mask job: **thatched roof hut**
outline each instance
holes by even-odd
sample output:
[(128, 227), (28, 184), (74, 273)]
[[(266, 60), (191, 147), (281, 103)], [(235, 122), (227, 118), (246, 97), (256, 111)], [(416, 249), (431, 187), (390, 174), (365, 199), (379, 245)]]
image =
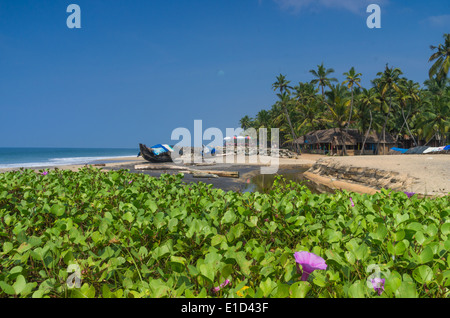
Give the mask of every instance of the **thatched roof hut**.
[[(349, 129), (347, 132), (344, 128), (342, 131), (338, 128), (332, 128), (330, 129), (313, 131), (306, 134), (295, 140), (295, 143), (302, 145), (329, 144), (337, 146), (341, 146), (344, 144), (347, 146), (362, 144), (364, 140), (365, 136), (355, 129)], [(372, 131), (367, 137), (366, 144), (377, 144), (378, 142), (383, 145), (382, 135)], [(391, 144), (395, 143), (395, 139), (390, 135), (386, 133), (386, 144)]]

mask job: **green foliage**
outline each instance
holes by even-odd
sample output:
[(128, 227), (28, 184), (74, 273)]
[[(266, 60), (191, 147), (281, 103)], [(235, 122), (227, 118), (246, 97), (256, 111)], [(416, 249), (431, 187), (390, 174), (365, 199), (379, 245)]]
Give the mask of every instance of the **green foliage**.
[[(78, 172), (51, 170), (47, 175), (27, 169), (0, 175), (0, 297), (79, 297), (83, 298), (162, 297), (293, 297), (448, 297), (450, 282), (450, 206), (448, 197), (430, 199), (408, 198), (405, 194), (386, 191), (370, 196), (351, 193), (355, 207), (351, 206), (348, 192), (332, 194), (312, 194), (307, 188), (292, 182), (277, 180), (270, 194), (226, 192), (200, 182), (187, 185), (183, 183), (182, 175), (166, 175), (156, 178), (141, 174), (131, 174), (125, 170), (110, 172), (84, 167)], [(325, 258), (328, 270), (317, 270), (305, 281), (301, 281), (293, 255), (297, 251), (308, 251)], [(384, 292), (380, 296), (367, 282), (374, 277), (385, 278)], [(230, 283), (214, 291), (228, 279)], [(76, 282), (80, 284), (73, 287), (67, 282)]]

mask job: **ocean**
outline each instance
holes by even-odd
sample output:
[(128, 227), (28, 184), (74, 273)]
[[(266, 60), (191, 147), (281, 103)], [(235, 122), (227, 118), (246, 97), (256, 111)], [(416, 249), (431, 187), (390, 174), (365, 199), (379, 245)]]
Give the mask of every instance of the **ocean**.
[(0, 168), (17, 168), (22, 167), (26, 168), (61, 165), (84, 164), (93, 163), (101, 163), (102, 160), (124, 157), (136, 157), (139, 151), (139, 148), (0, 148)]

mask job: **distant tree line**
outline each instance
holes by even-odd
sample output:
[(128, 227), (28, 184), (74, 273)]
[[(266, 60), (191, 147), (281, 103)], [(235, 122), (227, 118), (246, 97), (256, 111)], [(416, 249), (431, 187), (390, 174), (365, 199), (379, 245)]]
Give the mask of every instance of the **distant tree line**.
[(255, 128), (279, 128), (281, 144), (297, 151), (294, 140), (311, 131), (336, 127), (342, 131), (349, 129), (356, 129), (363, 135), (373, 131), (377, 132), (383, 141), (387, 133), (397, 139), (406, 135), (410, 137), (414, 145), (425, 144), (435, 139), (442, 145), (448, 144), (450, 140), (450, 81), (448, 77), (450, 62), (450, 34), (444, 34), (444, 43), (437, 46), (429, 46), (434, 51), (428, 60), (433, 63), (429, 71), (429, 77), (422, 85), (404, 77), (401, 69), (386, 65), (385, 69), (377, 73), (377, 77), (370, 81), (372, 87), (362, 87), (361, 82), (362, 74), (357, 72), (353, 67), (345, 74), (342, 83), (332, 76), (334, 69), (325, 67), (323, 63), (310, 71), (312, 78), (310, 82), (300, 82), (296, 85), (292, 85), (285, 75), (280, 74), (272, 85), (278, 99), (269, 110), (262, 109), (253, 118), (246, 115), (239, 120), (242, 129)]

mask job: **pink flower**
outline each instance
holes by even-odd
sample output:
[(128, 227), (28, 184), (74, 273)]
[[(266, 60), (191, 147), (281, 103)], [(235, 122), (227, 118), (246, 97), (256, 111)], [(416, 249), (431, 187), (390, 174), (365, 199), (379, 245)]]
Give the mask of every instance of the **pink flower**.
[[(297, 263), (298, 264), (302, 266), (303, 272), (301, 279), (302, 281), (306, 281), (311, 273), (315, 270), (326, 270), (327, 266), (327, 265), (324, 259), (312, 253), (304, 251), (300, 251), (302, 252), (295, 252), (294, 255), (295, 259)], [(298, 266), (297, 264), (297, 268), (299, 269)]]
[(134, 181), (132, 179), (130, 182), (129, 180), (129, 184), (130, 184)]
[(377, 277), (372, 279), (371, 278), (371, 282), (373, 287), (376, 292), (378, 292), (378, 295), (381, 295), (384, 290), (385, 279), (381, 279)]
[(406, 197), (410, 198), (416, 193), (412, 192), (403, 192), (408, 196)]
[(219, 292), (219, 291), (230, 283), (230, 279), (229, 281), (228, 279), (224, 281), (220, 286), (216, 287), (215, 287), (211, 290), (215, 293)]
[(43, 176), (47, 175), (48, 173), (48, 171), (45, 171), (41, 173)]
[(353, 207), (355, 206), (355, 205), (351, 197), (349, 198), (350, 200), (352, 208)]

